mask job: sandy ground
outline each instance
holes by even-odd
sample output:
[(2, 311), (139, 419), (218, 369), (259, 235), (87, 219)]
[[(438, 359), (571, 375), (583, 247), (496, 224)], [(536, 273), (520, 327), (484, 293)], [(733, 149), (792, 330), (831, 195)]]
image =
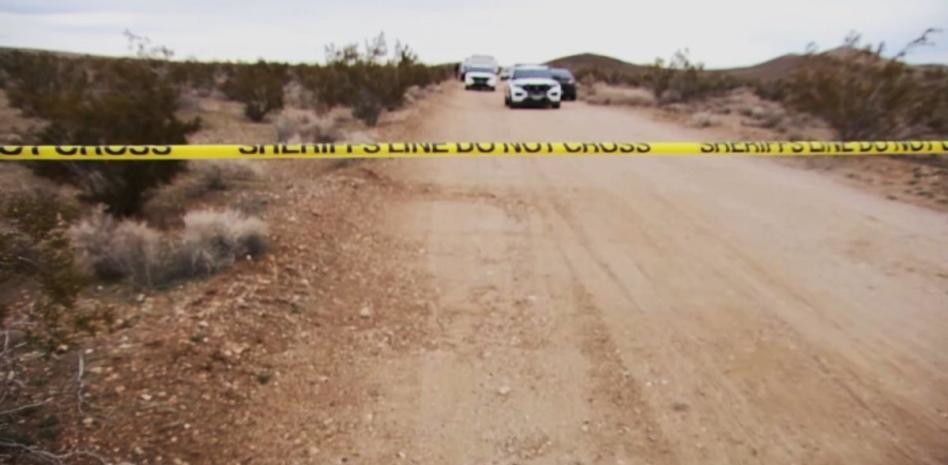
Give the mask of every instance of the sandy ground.
[[(390, 234), (418, 244), (418, 260), (403, 266), (427, 276), (432, 302), (421, 347), (390, 353), (362, 369), (362, 385), (372, 387), (361, 408), (372, 419), (371, 428), (354, 427), (346, 434), (361, 463), (476, 464), (529, 464), (946, 463), (948, 454), (948, 218), (944, 214), (890, 201), (821, 176), (764, 160), (691, 158), (685, 159), (406, 160), (375, 165), (373, 169), (408, 187), (409, 194), (390, 198), (384, 218)], [(427, 103), (429, 114), (400, 135), (417, 140), (683, 140), (707, 138), (709, 134), (658, 122), (629, 110), (569, 104), (559, 111), (505, 110), (500, 93), (466, 93), (456, 88)]]
[[(732, 158), (399, 160), (342, 164), (295, 161), (266, 163), (267, 176), (250, 190), (222, 193), (224, 205), (252, 196), (261, 203), (275, 246), (263, 261), (243, 263), (206, 280), (142, 294), (117, 286), (93, 292), (91, 302), (115, 307), (124, 322), (87, 343), (84, 412), (61, 408), (62, 450), (81, 446), (124, 464), (462, 464), (466, 465), (717, 464), (938, 464), (948, 462), (948, 219), (944, 213), (895, 201), (826, 176), (768, 160)], [(464, 92), (456, 83), (385, 120), (374, 136), (383, 140), (547, 140), (580, 139), (694, 140), (735, 138), (727, 128), (690, 129), (640, 110), (567, 103), (559, 110), (506, 110), (500, 93)], [(267, 125), (243, 126), (225, 105), (202, 137), (213, 142), (238, 136), (271, 143), (276, 131)], [(64, 397), (74, 401), (73, 360), (65, 357)]]

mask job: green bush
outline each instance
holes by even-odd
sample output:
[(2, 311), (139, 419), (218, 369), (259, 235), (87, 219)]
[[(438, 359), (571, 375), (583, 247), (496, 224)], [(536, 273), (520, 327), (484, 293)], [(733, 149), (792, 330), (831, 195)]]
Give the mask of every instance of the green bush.
[(837, 131), (842, 140), (868, 140), (948, 137), (948, 74), (943, 67), (916, 67), (904, 63), (903, 59), (914, 46), (928, 43), (928, 36), (935, 31), (929, 30), (892, 58), (883, 56), (883, 47), (859, 46), (859, 36), (853, 35), (838, 53), (810, 54), (797, 72), (785, 82), (777, 84), (764, 91), (763, 96), (781, 100), (795, 108), (821, 117)]
[(172, 81), (180, 85), (194, 90), (203, 95), (208, 95), (218, 87), (218, 79), (221, 74), (221, 67), (218, 63), (208, 62), (199, 62), (190, 60), (182, 62), (168, 62)]
[(705, 70), (702, 64), (691, 61), (687, 50), (677, 51), (668, 62), (658, 58), (653, 65), (623, 69), (583, 68), (575, 71), (576, 77), (584, 82), (602, 82), (612, 85), (622, 85), (648, 88), (653, 92), (660, 104), (691, 101), (718, 95), (735, 88), (743, 83), (739, 80), (723, 73)]
[(307, 67), (298, 71), (302, 84), (315, 93), (321, 104), (328, 106), (338, 105), (352, 107), (354, 116), (370, 125), (375, 125), (382, 110), (394, 110), (403, 104), (406, 90), (411, 86), (425, 87), (451, 77), (450, 66), (431, 67), (420, 63), (416, 54), (407, 46), (397, 43), (393, 54), (390, 58), (384, 35), (380, 35), (368, 42), (362, 50), (355, 44), (338, 47), (332, 45), (327, 48), (327, 65), (323, 67)]
[(222, 89), (228, 98), (244, 103), (244, 114), (252, 121), (260, 122), (269, 112), (283, 108), (283, 89), (288, 79), (286, 65), (265, 62), (261, 60), (256, 63), (248, 65), (237, 65), (233, 67), (232, 73)]
[[(186, 136), (200, 128), (200, 120), (181, 121), (176, 115), (180, 88), (169, 73), (166, 62), (142, 59), (65, 58), (43, 53), (16, 53), (4, 67), (8, 77), (7, 93), (12, 104), (28, 115), (44, 119), (48, 123), (31, 137), (36, 143), (58, 145), (185, 144)], [(146, 199), (148, 190), (167, 181), (184, 168), (181, 162), (138, 162), (115, 164), (81, 163), (37, 163), (30, 165), (37, 174), (81, 187), (83, 199), (96, 203), (104, 203), (112, 213), (123, 216), (136, 214)]]
[(736, 79), (721, 73), (705, 71), (702, 63), (695, 63), (689, 58), (688, 51), (677, 51), (666, 67), (659, 59), (645, 75), (642, 80), (647, 87), (651, 88), (660, 102), (683, 102), (715, 96), (738, 87), (741, 83)]
[(75, 85), (81, 87), (75, 91), (62, 94), (53, 94), (57, 101), (38, 115), (51, 122), (40, 134), (40, 142), (51, 144), (183, 144), (187, 142), (186, 136), (200, 128), (200, 120), (182, 121), (176, 117), (180, 87), (169, 78), (160, 63), (131, 59), (122, 59), (105, 62), (86, 82), (80, 80)]
[(24, 191), (0, 200), (0, 284), (17, 278), (35, 282), (38, 286), (34, 302), (26, 315), (17, 315), (30, 319), (29, 335), (48, 349), (67, 341), (80, 330), (92, 330), (91, 323), (96, 320), (95, 315), (75, 310), (76, 299), (86, 280), (74, 262), (74, 255), (66, 231), (68, 223), (76, 218), (79, 209), (50, 191), (41, 190), (30, 192)]
[(137, 215), (146, 201), (150, 198), (152, 189), (168, 182), (185, 169), (186, 165), (182, 162), (174, 161), (130, 161), (120, 163), (58, 162), (54, 163), (38, 162), (31, 164), (30, 168), (38, 175), (78, 187), (81, 191), (80, 199), (91, 204), (104, 204), (110, 213), (124, 217)]

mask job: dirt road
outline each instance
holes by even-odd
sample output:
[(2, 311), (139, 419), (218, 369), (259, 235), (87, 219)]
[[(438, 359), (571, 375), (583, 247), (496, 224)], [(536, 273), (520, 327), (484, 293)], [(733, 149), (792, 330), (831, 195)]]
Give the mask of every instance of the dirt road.
[[(352, 331), (363, 355), (332, 356), (338, 368), (329, 377), (304, 374), (317, 358), (304, 344), (291, 353), (283, 381), (266, 395), (260, 430), (248, 432), (247, 442), (279, 429), (290, 450), (307, 448), (317, 463), (505, 464), (932, 464), (948, 462), (948, 219), (942, 214), (894, 202), (767, 159), (639, 159), (405, 160), (370, 164), (372, 179), (395, 187), (382, 205), (381, 233), (406, 246), (392, 269), (406, 279), (373, 278), (356, 292), (382, 292), (388, 300), (365, 307), (334, 334)], [(424, 117), (393, 125), (387, 137), (420, 140), (707, 139), (709, 135), (658, 122), (630, 110), (567, 104), (559, 111), (506, 110), (498, 93), (468, 93), (454, 87), (422, 104)], [(280, 454), (264, 454), (274, 463), (285, 463)], [(370, 252), (382, 258), (389, 245)], [(394, 343), (410, 333), (413, 343)], [(335, 352), (342, 342), (324, 346)]]

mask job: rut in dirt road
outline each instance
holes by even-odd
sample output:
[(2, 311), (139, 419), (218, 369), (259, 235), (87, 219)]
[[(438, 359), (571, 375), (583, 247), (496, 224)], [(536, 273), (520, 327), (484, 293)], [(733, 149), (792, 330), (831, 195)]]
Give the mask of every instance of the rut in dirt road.
[[(819, 176), (764, 160), (733, 158), (543, 159), (401, 160), (371, 165), (380, 178), (404, 188), (386, 199), (383, 232), (415, 246), (417, 259), (402, 265), (422, 277), (432, 303), (425, 314), (415, 312), (424, 333), (419, 346), (383, 354), (359, 369), (352, 392), (371, 392), (360, 399), (359, 412), (370, 414), (371, 425), (349, 428), (342, 441), (365, 463), (468, 464), (532, 464), (945, 463), (948, 459), (948, 219), (935, 212), (892, 202)], [(428, 114), (397, 127), (402, 140), (701, 140), (710, 134), (657, 122), (633, 111), (571, 104), (558, 111), (510, 111), (503, 107), (500, 94), (466, 93), (455, 88), (425, 104)]]

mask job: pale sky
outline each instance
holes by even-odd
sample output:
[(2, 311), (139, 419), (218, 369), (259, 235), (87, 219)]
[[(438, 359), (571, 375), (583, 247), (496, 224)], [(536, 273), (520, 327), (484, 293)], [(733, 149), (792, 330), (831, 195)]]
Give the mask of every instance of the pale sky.
[(393, 44), (396, 38), (408, 43), (427, 62), (459, 61), (471, 54), (493, 54), (502, 63), (539, 62), (575, 53), (595, 52), (642, 64), (659, 57), (668, 57), (677, 49), (689, 47), (692, 57), (710, 67), (728, 67), (754, 64), (788, 52), (802, 52), (810, 41), (825, 49), (839, 45), (850, 30), (858, 31), (873, 42), (885, 41), (894, 51), (929, 27), (946, 29), (934, 38), (938, 45), (918, 50), (909, 61), (948, 64), (948, 0), (663, 0), (648, 2), (629, 0), (329, 0), (318, 1), (282, 0), (237, 2), (221, 0), (0, 0), (0, 46), (37, 48), (110, 55), (128, 55), (125, 29), (174, 49), (177, 58), (241, 60), (267, 59), (296, 62), (322, 61), (325, 44), (359, 41), (383, 31)]

